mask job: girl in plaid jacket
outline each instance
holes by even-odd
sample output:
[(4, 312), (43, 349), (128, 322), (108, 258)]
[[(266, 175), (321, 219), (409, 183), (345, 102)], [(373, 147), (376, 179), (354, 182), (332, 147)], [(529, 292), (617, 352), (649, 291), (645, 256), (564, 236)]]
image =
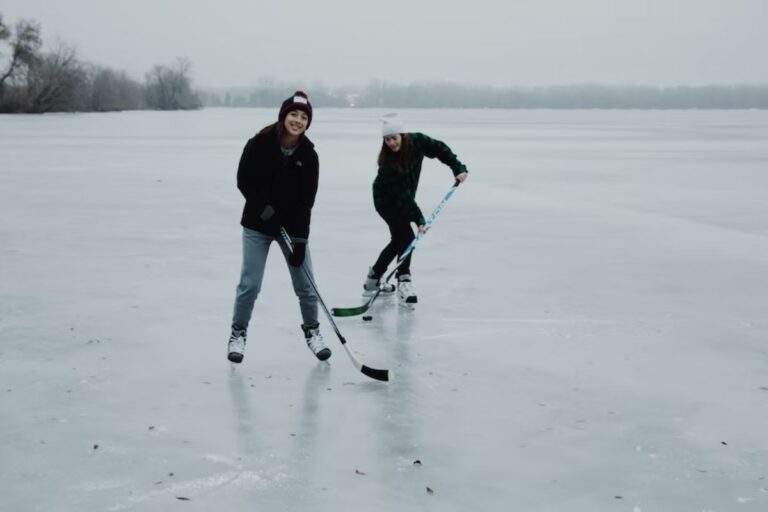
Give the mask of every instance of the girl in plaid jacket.
[[(364, 295), (372, 295), (381, 286), (380, 279), (393, 259), (401, 256), (414, 238), (414, 233), (411, 223), (415, 224), (420, 231), (424, 232), (425, 219), (415, 200), (424, 157), (436, 158), (451, 169), (455, 179), (462, 183), (467, 177), (467, 169), (446, 144), (421, 133), (407, 133), (397, 114), (388, 114), (382, 118), (382, 145), (378, 159), (378, 172), (373, 184), (373, 196), (375, 209), (387, 225), (390, 233), (390, 240), (382, 250), (375, 264), (370, 268), (364, 284)], [(409, 254), (396, 271), (398, 283), (397, 290), (401, 304), (413, 304), (417, 302), (417, 295), (413, 289), (410, 266), (412, 254)], [(393, 286), (383, 291), (392, 293), (396, 290)]]

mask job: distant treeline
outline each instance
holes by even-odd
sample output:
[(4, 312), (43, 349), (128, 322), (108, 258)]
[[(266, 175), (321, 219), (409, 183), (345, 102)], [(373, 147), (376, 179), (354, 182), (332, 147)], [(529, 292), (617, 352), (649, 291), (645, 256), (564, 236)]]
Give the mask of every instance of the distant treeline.
[[(350, 88), (304, 87), (315, 106), (403, 108), (488, 108), (535, 109), (539, 108), (572, 109), (768, 109), (768, 85), (700, 86), (657, 87), (641, 86), (572, 85), (541, 87), (508, 87), (470, 86), (442, 83), (426, 83), (406, 85), (395, 85), (375, 80), (365, 87), (357, 89)], [(279, 105), (288, 90), (293, 90), (294, 85), (266, 83), (254, 87), (202, 92), (201, 97), (204, 106), (259, 107), (271, 107)]]
[(29, 113), (91, 111), (112, 111), (145, 109), (168, 110), (200, 108), (201, 102), (191, 86), (189, 61), (180, 58), (173, 65), (155, 65), (146, 75), (143, 83), (133, 80), (125, 72), (87, 63), (79, 59), (75, 50), (63, 44), (50, 51), (43, 51), (40, 25), (33, 21), (19, 20), (13, 28), (5, 23), (0, 12), (0, 113)]
[(251, 87), (247, 87), (201, 90), (199, 95), (203, 105), (210, 107), (279, 107), (287, 95), (296, 90), (303, 90), (308, 92), (312, 105), (316, 107), (344, 107), (355, 106), (350, 103), (350, 94), (347, 89), (334, 89), (321, 85), (313, 85), (290, 83), (278, 84), (270, 80), (263, 80), (261, 84)]
[(257, 86), (196, 92), (192, 89), (189, 60), (181, 58), (171, 65), (155, 65), (139, 83), (124, 72), (82, 61), (72, 47), (62, 44), (51, 50), (43, 50), (40, 25), (33, 21), (20, 20), (14, 26), (6, 25), (0, 12), (0, 113), (31, 112), (113, 111), (147, 109), (163, 110), (194, 109), (205, 106), (250, 107), (276, 107), (291, 91), (302, 89), (307, 91), (313, 104), (319, 107), (436, 108), (468, 108), (643, 109), (768, 109), (768, 85), (697, 86), (660, 87), (632, 86), (578, 85), (540, 87), (506, 87), (472, 86), (444, 83), (423, 83), (397, 85), (376, 80), (363, 87), (330, 87), (314, 84), (289, 84), (263, 80)]

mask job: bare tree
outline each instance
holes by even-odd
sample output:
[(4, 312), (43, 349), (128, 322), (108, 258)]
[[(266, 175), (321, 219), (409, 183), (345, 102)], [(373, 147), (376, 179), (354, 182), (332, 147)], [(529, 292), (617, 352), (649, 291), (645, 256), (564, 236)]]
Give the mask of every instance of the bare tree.
[(9, 87), (23, 81), (30, 68), (39, 60), (39, 51), (42, 45), (42, 40), (40, 36), (40, 28), (37, 23), (25, 20), (18, 21), (13, 31), (4, 22), (0, 13), (0, 58), (3, 62), (0, 66), (0, 110), (4, 110), (5, 96)]
[(78, 111), (87, 110), (85, 90), (88, 84), (87, 73), (84, 66), (79, 60), (75, 48), (60, 44), (55, 50), (45, 55), (30, 67), (26, 87), (26, 111), (37, 113), (56, 111)]
[(188, 60), (180, 58), (170, 66), (157, 65), (147, 74), (144, 86), (128, 77), (125, 72), (118, 72), (106, 67), (95, 67), (80, 60), (75, 49), (60, 42), (53, 51), (43, 53), (40, 27), (35, 21), (21, 20), (12, 27), (8, 26), (0, 13), (0, 112), (28, 112), (39, 113), (57, 111), (109, 111), (145, 108), (164, 109), (195, 109), (201, 106), (200, 98), (191, 88), (191, 66)]
[(162, 110), (184, 110), (200, 108), (201, 104), (197, 94), (192, 91), (190, 75), (191, 65), (187, 59), (178, 58), (174, 66), (157, 65), (153, 67), (151, 71), (146, 74), (145, 81), (145, 94), (147, 105), (151, 108)]
[(143, 91), (141, 84), (129, 78), (125, 72), (117, 72), (109, 68), (102, 67), (94, 70), (91, 74), (91, 89), (89, 103), (90, 110), (99, 111), (110, 111), (133, 110), (142, 108), (144, 104)]

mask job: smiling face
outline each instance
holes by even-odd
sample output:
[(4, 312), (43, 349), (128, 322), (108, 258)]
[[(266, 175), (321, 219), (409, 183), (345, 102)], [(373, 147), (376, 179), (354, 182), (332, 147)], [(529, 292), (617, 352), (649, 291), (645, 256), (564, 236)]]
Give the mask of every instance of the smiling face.
[(301, 110), (292, 110), (285, 116), (284, 125), (285, 133), (293, 137), (298, 137), (305, 132), (309, 119), (309, 118), (305, 112)]
[(396, 152), (400, 151), (402, 140), (402, 136), (398, 133), (399, 134), (388, 135), (384, 137), (384, 142), (391, 151)]

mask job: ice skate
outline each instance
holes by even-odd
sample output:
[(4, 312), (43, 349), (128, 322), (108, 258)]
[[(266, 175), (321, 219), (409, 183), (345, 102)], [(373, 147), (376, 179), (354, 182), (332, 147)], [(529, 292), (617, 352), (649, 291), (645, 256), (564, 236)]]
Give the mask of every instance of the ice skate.
[(411, 308), (419, 301), (413, 288), (410, 274), (403, 274), (398, 277), (397, 293), (400, 305), (406, 306)]
[(321, 332), (320, 334), (319, 326), (310, 327), (306, 327), (302, 325), (307, 345), (319, 360), (324, 361), (330, 358), (332, 353), (330, 349), (325, 345)]
[(363, 296), (369, 297), (375, 294), (379, 288), (382, 287), (381, 294), (385, 295), (394, 293), (396, 289), (394, 284), (385, 284), (382, 286), (381, 280), (375, 276), (372, 268), (369, 268), (368, 274), (363, 286)]
[(233, 326), (232, 329), (228, 344), (228, 360), (234, 363), (241, 363), (244, 357), (244, 353), (246, 344), (246, 330), (244, 329)]

